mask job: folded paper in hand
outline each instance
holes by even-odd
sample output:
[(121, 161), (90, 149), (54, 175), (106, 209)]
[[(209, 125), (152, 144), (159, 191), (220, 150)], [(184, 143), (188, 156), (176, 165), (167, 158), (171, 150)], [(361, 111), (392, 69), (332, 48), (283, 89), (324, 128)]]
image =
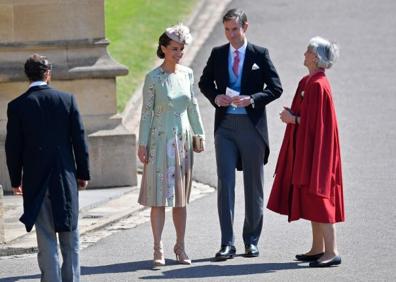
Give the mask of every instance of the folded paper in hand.
[(239, 96), (240, 94), (239, 92), (232, 89), (228, 87), (226, 89), (226, 95), (230, 97), (232, 97)]
[[(232, 89), (228, 87), (226, 89), (226, 95), (232, 98), (236, 96), (239, 96), (240, 94), (239, 92)], [(236, 107), (238, 107), (234, 104), (231, 104), (231, 106)]]

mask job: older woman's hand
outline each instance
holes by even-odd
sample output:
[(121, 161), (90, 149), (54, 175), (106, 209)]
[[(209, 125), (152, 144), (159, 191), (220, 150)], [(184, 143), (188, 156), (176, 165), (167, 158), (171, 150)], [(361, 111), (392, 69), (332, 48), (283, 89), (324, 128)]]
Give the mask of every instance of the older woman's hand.
[(284, 107), (284, 109), (279, 113), (281, 121), (287, 124), (292, 123), (290, 124), (295, 124), (296, 118), (296, 116), (291, 112), (290, 108), (286, 107)]

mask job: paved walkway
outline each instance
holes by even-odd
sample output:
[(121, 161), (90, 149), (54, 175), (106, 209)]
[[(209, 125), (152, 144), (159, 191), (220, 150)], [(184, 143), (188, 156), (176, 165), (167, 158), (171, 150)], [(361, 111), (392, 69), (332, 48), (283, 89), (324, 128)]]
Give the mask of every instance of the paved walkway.
[[(123, 201), (132, 197), (136, 193), (137, 187), (122, 187), (120, 188), (115, 188), (99, 190), (89, 190), (81, 191), (79, 195), (80, 209), (80, 229), (82, 234), (89, 232), (102, 225), (109, 224), (114, 221), (114, 215), (117, 214), (116, 218), (122, 217), (126, 211), (121, 205), (121, 210), (117, 211), (111, 209), (110, 203)], [(23, 202), (21, 196), (8, 195), (4, 196), (5, 222), (5, 234), (6, 244), (0, 246), (0, 256), (12, 255), (32, 252), (36, 250), (36, 240), (34, 231), (27, 233), (24, 226), (19, 219), (23, 212)], [(134, 211), (139, 207), (133, 207)], [(108, 209), (103, 209), (108, 206)], [(131, 208), (129, 204), (127, 207)]]
[[(81, 239), (81, 250), (112, 234), (120, 230), (132, 228), (149, 220), (149, 209), (138, 204), (137, 201), (139, 194), (139, 186), (133, 187), (126, 187), (88, 190), (80, 191), (80, 215), (79, 224)], [(23, 224), (18, 220), (22, 213), (22, 197), (18, 196), (4, 196), (5, 218), (5, 226), (6, 244), (0, 245), (0, 260), (37, 252), (36, 236), (34, 230), (27, 234)], [(213, 192), (215, 190), (210, 186), (194, 182), (192, 187), (191, 202)], [(140, 174), (138, 178), (140, 184)]]

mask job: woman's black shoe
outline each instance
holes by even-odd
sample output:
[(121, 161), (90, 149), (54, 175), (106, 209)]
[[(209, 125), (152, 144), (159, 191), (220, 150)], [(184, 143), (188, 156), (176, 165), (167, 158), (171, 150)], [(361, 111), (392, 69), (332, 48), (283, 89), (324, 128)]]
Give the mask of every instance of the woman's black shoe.
[(310, 262), (318, 260), (322, 255), (323, 257), (324, 252), (313, 255), (297, 254), (295, 257), (297, 260), (306, 262)]
[(325, 262), (316, 261), (312, 262), (310, 262), (309, 266), (312, 267), (329, 267), (342, 264), (341, 263), (341, 257), (339, 256), (335, 256), (334, 258), (329, 261)]

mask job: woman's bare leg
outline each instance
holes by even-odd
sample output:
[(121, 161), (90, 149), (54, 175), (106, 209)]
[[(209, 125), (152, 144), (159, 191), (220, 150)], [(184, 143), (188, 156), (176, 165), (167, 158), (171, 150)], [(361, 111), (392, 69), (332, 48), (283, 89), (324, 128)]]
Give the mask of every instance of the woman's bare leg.
[(162, 233), (165, 221), (165, 207), (152, 207), (150, 216), (153, 236), (154, 240), (154, 265), (164, 265), (165, 263), (162, 243), (161, 241)]
[(174, 247), (174, 253), (175, 251), (177, 261), (182, 264), (191, 264), (191, 261), (187, 255), (185, 251), (185, 246), (184, 241), (185, 237), (186, 221), (187, 212), (186, 211), (186, 207), (176, 207), (178, 208), (173, 208), (173, 220), (176, 231), (176, 237), (177, 237), (175, 246)]
[(324, 255), (318, 260), (322, 262), (329, 260), (333, 258), (338, 255), (338, 253), (336, 241), (336, 231), (335, 224), (325, 223), (320, 223), (320, 228), (321, 228), (324, 240), (325, 250)]

